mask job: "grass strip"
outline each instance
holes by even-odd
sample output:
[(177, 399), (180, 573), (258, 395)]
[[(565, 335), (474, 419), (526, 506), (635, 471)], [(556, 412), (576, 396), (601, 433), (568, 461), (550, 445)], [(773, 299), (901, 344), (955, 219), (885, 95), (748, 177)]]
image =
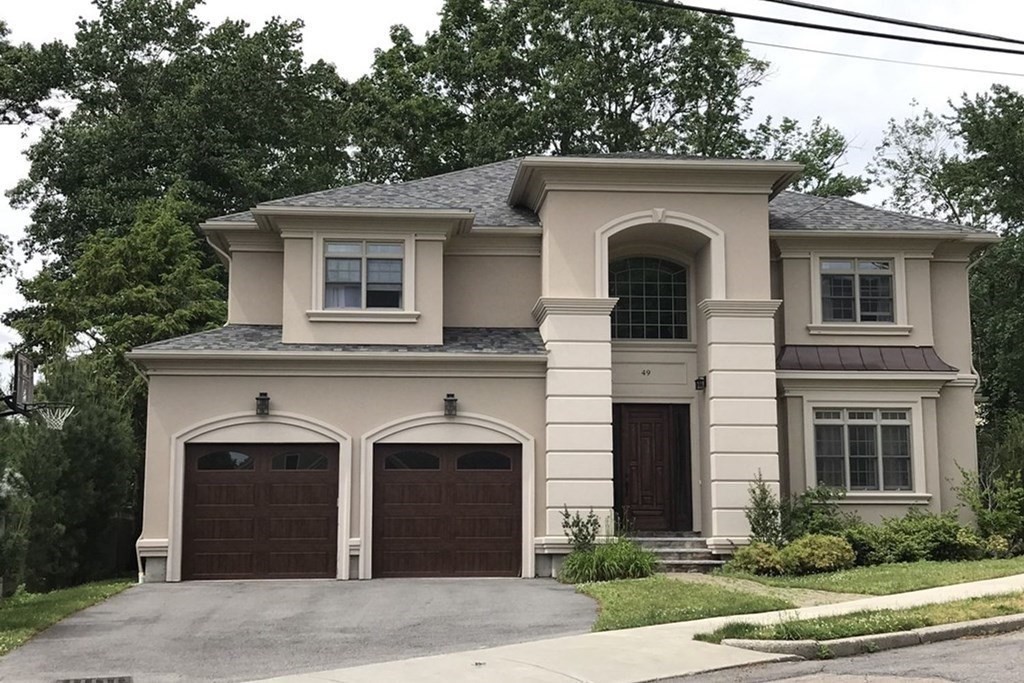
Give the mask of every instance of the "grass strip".
[(1024, 556), (1007, 559), (992, 559), (956, 562), (925, 561), (910, 563), (899, 563), (857, 568), (836, 572), (794, 577), (769, 577), (727, 572), (722, 575), (752, 580), (766, 585), (789, 588), (801, 588), (846, 593), (873, 595), (887, 595), (949, 585), (995, 578), (1024, 573)]
[(603, 631), (701, 619), (711, 617), (789, 609), (794, 606), (779, 598), (756, 595), (714, 585), (689, 583), (659, 576), (649, 578), (580, 584), (576, 590), (597, 600), (600, 606), (599, 616), (592, 630)]
[(816, 640), (820, 641), (859, 636), (898, 632), (931, 626), (970, 621), (1024, 612), (1024, 593), (1019, 593), (968, 599), (945, 603), (925, 605), (901, 610), (872, 610), (819, 618), (787, 621), (766, 625), (739, 623), (728, 624), (712, 632), (695, 635), (694, 639), (719, 644), (724, 638), (736, 638), (762, 640)]
[(103, 601), (134, 584), (130, 580), (112, 580), (81, 585), (72, 588), (56, 590), (48, 593), (22, 593), (0, 600), (0, 656), (6, 654), (38, 633), (75, 612)]

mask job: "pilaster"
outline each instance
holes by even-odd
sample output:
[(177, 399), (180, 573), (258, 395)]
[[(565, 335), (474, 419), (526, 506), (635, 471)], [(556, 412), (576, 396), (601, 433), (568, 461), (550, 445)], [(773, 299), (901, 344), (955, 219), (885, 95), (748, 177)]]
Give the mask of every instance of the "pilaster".
[(533, 311), (548, 353), (546, 404), (545, 536), (562, 536), (562, 511), (565, 506), (585, 514), (592, 508), (604, 524), (612, 519), (613, 494), (610, 313), (617, 300), (612, 298), (563, 298), (541, 297)]
[(707, 318), (707, 404), (709, 424), (709, 481), (711, 504), (711, 519), (704, 522), (709, 547), (727, 549), (748, 542), (749, 528), (744, 511), (749, 503), (749, 486), (760, 471), (762, 477), (778, 495), (780, 478), (775, 371), (774, 315), (781, 302), (776, 300), (709, 300), (701, 301), (698, 308)]

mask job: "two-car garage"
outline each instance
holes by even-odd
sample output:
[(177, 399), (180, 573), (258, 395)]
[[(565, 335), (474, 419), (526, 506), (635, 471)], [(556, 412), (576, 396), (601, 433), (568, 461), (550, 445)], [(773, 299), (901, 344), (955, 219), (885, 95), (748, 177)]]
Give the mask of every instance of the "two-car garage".
[[(181, 579), (336, 578), (338, 571), (338, 527), (339, 461), (337, 444), (191, 444), (186, 447)], [(522, 467), (520, 446), (501, 444), (382, 444), (375, 446), (373, 461), (372, 573), (374, 577), (466, 576), (519, 576), (522, 532)]]

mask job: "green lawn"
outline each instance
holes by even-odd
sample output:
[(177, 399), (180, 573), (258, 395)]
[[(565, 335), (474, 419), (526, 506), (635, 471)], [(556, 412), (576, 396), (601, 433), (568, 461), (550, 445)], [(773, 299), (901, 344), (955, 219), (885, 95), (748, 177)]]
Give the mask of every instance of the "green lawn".
[(975, 620), (1024, 612), (1024, 592), (1005, 595), (970, 599), (946, 603), (928, 605), (902, 610), (886, 610), (864, 611), (843, 615), (785, 622), (769, 625), (757, 625), (746, 623), (729, 624), (711, 633), (698, 634), (695, 639), (719, 644), (723, 638), (739, 638), (765, 640), (824, 640), (896, 632), (937, 625)]
[(649, 578), (582, 584), (577, 587), (578, 591), (596, 599), (600, 605), (599, 616), (593, 628), (597, 631), (612, 630), (738, 614), (743, 614), (793, 608), (792, 604), (778, 598), (755, 595), (712, 585), (693, 584), (658, 576)]
[(24, 593), (0, 600), (0, 656), (4, 655), (20, 645), (36, 634), (75, 612), (100, 602), (128, 588), (133, 582), (126, 580), (113, 580), (87, 584), (43, 594)]
[(838, 572), (794, 577), (768, 577), (729, 573), (723, 575), (748, 579), (772, 586), (812, 589), (857, 594), (886, 595), (1024, 573), (1024, 556), (1008, 559), (993, 559), (958, 562), (939, 562), (929, 561), (861, 567)]

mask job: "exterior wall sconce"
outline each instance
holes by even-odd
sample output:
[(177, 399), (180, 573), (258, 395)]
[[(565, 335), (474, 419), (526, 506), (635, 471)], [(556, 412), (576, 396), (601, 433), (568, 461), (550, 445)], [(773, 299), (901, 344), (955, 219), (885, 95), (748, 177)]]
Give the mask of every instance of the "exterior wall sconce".
[(707, 384), (707, 380), (706, 376), (699, 376), (695, 378), (694, 384), (697, 391), (705, 391)]
[(444, 415), (447, 417), (453, 417), (457, 415), (457, 402), (458, 400), (454, 393), (448, 393), (444, 399)]
[(270, 414), (270, 398), (267, 392), (260, 392), (255, 399), (256, 403), (256, 415), (261, 416), (266, 416)]

